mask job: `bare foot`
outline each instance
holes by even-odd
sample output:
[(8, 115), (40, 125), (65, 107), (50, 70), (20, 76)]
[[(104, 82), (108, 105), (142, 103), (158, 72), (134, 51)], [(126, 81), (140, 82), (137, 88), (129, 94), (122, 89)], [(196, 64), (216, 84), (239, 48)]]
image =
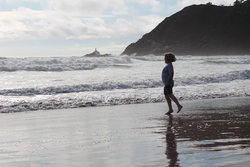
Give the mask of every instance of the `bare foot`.
[(169, 115), (174, 112), (172, 111), (174, 110), (169, 110), (166, 114), (165, 112), (165, 115)]
[(178, 106), (178, 110), (177, 113), (179, 113), (183, 107), (184, 106), (179, 105), (181, 106)]

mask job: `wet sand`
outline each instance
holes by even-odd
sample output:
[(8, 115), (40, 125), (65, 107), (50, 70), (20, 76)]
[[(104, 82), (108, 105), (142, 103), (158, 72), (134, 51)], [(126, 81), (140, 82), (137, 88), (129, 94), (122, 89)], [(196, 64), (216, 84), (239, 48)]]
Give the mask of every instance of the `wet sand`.
[(167, 103), (144, 104), (102, 107), (79, 108), (73, 109), (42, 111), (28, 112), (5, 114), (1, 114), (0, 119), (0, 167), (27, 167), (31, 166), (40, 167), (48, 166), (97, 167), (101, 166), (108, 167), (142, 167), (146, 166), (151, 167), (155, 166), (164, 167), (213, 167), (222, 166), (237, 167), (250, 166), (249, 156), (250, 154), (250, 97), (245, 97), (241, 98), (228, 98), (204, 100), (182, 101), (184, 107), (179, 114), (174, 113), (171, 117), (163, 115), (167, 112)]

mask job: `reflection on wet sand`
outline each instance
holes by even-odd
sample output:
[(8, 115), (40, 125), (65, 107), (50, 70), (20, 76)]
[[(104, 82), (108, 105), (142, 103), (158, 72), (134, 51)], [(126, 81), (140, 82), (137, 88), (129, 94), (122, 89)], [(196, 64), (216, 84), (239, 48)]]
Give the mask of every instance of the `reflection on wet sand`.
[[(240, 112), (227, 110), (227, 111), (204, 112), (199, 113), (190, 115), (183, 115), (179, 117), (175, 120), (176, 122), (176, 130), (178, 135), (178, 139), (182, 138), (183, 139), (187, 139), (190, 141), (201, 141), (208, 140), (231, 139), (250, 139), (250, 120), (249, 122), (250, 114), (248, 111), (242, 111)], [(249, 144), (248, 146), (250, 146), (250, 142)]]
[(179, 115), (171, 115), (165, 118), (163, 122), (166, 128), (162, 133), (166, 136), (166, 149), (165, 153), (168, 161), (168, 167), (193, 166), (197, 165), (202, 167), (215, 166), (226, 166), (229, 164), (235, 164), (245, 162), (250, 153), (250, 113), (249, 108), (242, 108), (228, 108), (217, 110), (199, 110), (199, 112), (192, 111), (192, 112)]
[(166, 137), (166, 144), (167, 142), (166, 153), (167, 158), (169, 161), (169, 165), (167, 166), (172, 167), (179, 167), (178, 160), (178, 155), (176, 141), (174, 132), (172, 128), (173, 126), (173, 117), (170, 113), (169, 118), (169, 120), (167, 128)]

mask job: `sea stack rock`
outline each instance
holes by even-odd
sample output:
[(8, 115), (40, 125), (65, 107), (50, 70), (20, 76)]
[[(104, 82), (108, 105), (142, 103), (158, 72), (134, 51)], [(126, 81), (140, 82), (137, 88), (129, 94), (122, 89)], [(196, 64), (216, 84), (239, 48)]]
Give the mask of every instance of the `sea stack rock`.
[(112, 55), (110, 54), (101, 54), (96, 48), (93, 52), (88, 54), (84, 55), (84, 57), (107, 57)]

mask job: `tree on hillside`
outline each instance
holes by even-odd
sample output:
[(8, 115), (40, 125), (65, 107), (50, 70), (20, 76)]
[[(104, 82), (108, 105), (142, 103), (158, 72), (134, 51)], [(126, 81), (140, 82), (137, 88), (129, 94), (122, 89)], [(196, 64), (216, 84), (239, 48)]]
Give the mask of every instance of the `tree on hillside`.
[(234, 2), (234, 6), (237, 6), (235, 7), (240, 6), (244, 3), (244, 0), (237, 0)]
[(250, 4), (250, 0), (245, 0), (244, 3), (244, 4), (249, 5)]
[(238, 8), (239, 7), (250, 8), (250, 0), (237, 0), (234, 2), (234, 6)]

